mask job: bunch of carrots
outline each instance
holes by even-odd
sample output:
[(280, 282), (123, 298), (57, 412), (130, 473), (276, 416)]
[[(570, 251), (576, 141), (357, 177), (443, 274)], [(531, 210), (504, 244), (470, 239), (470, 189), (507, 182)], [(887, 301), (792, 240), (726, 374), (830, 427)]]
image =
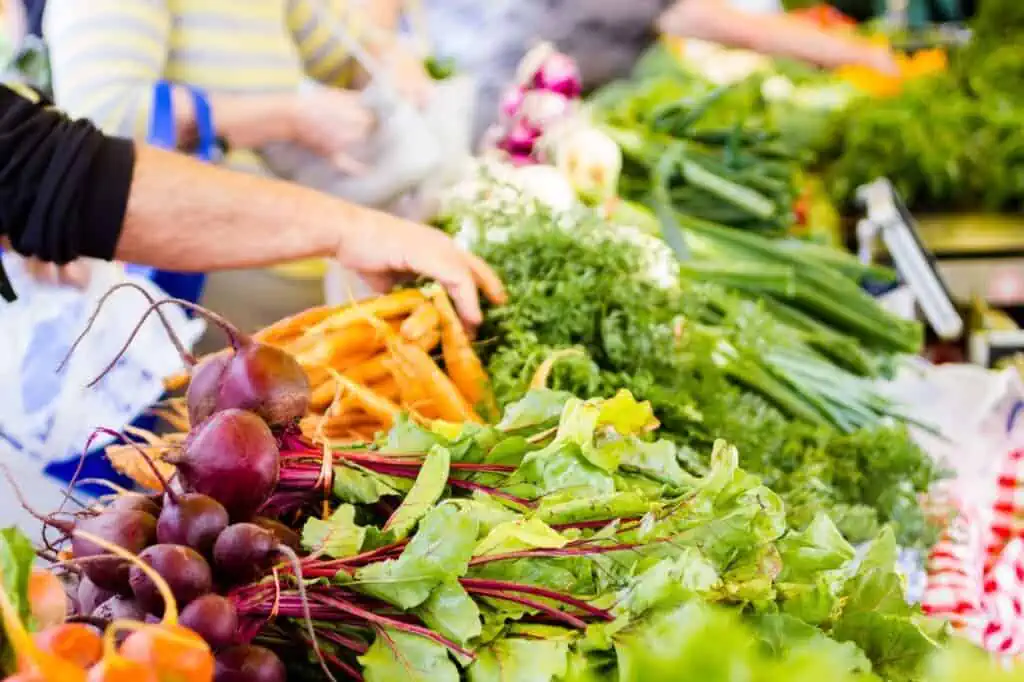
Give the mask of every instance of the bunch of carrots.
[(29, 579), (27, 596), (36, 633), (29, 632), (3, 587), (3, 576), (0, 572), (0, 622), (15, 656), (15, 673), (2, 682), (182, 682), (213, 682), (215, 666), (214, 657), (208, 645), (196, 634), (178, 623), (178, 610), (170, 588), (160, 575), (147, 564), (116, 546), (90, 535), (88, 540), (96, 542), (112, 553), (139, 566), (154, 583), (165, 601), (166, 608), (162, 619), (154, 624), (121, 619), (110, 622), (103, 631), (89, 623), (68, 621), (68, 603), (64, 586), (56, 575), (44, 569), (34, 569)]
[[(278, 322), (252, 335), (256, 341), (277, 347), (293, 355), (307, 373), (312, 391), (308, 414), (300, 425), (307, 436), (339, 442), (370, 440), (379, 431), (389, 429), (400, 414), (407, 413), (419, 421), (481, 422), (495, 414), (496, 406), (485, 370), (446, 292), (435, 286), (419, 289), (407, 289), (346, 306), (313, 308)], [(168, 390), (179, 390), (187, 384), (189, 378), (182, 374), (167, 381)]]

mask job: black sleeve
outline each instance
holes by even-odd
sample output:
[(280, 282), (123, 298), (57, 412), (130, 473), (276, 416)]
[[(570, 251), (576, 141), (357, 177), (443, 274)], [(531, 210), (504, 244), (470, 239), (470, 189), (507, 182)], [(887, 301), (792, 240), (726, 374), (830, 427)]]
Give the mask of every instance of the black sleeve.
[(106, 137), (87, 121), (73, 121), (56, 111), (28, 99), (0, 84), (0, 236), (7, 236), (16, 252), (62, 265), (80, 256), (111, 260), (122, 228), (135, 162), (135, 150), (131, 141)]

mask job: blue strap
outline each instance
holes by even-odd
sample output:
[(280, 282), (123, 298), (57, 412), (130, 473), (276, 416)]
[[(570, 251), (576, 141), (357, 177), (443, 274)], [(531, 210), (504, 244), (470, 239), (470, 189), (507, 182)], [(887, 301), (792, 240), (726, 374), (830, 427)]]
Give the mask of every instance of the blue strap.
[[(153, 105), (147, 142), (151, 145), (166, 149), (173, 150), (177, 148), (177, 133), (175, 124), (172, 91), (173, 84), (163, 79), (155, 84)], [(193, 98), (198, 144), (194, 155), (200, 160), (208, 162), (213, 161), (217, 145), (212, 113), (208, 97), (202, 89), (184, 85)]]
[(1018, 400), (1014, 404), (1007, 418), (1006, 429), (1007, 433), (1011, 433), (1014, 429), (1016, 422), (1024, 408), (1024, 401)]

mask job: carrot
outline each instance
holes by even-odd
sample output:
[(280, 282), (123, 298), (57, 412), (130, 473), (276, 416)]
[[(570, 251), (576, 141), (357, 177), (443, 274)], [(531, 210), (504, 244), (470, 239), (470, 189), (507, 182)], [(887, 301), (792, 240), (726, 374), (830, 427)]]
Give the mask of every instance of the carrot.
[(408, 289), (394, 292), (390, 294), (354, 304), (330, 316), (308, 329), (307, 333), (317, 334), (325, 331), (343, 328), (357, 321), (365, 321), (368, 316), (377, 318), (390, 319), (408, 314), (426, 299), (424, 294), (416, 289)]
[(46, 628), (63, 623), (67, 615), (68, 607), (68, 601), (64, 587), (59, 578), (49, 571), (39, 568), (35, 568), (30, 575), (28, 583), (28, 599), (32, 615), (37, 627)]
[(434, 305), (429, 301), (423, 301), (402, 323), (399, 330), (402, 337), (410, 341), (414, 341), (436, 329), (440, 322), (440, 315)]
[(282, 319), (255, 333), (252, 338), (257, 341), (273, 345), (304, 333), (306, 329), (318, 324), (331, 315), (340, 312), (340, 306), (318, 306)]
[(497, 415), (497, 405), (490, 387), (490, 381), (479, 358), (473, 349), (469, 337), (464, 328), (445, 291), (438, 286), (429, 294), (440, 316), (442, 352), (446, 369), (454, 384), (471, 405), (481, 407), (492, 415)]
[(397, 418), (401, 411), (398, 405), (387, 398), (378, 395), (370, 388), (365, 385), (350, 379), (342, 375), (335, 370), (328, 369), (334, 379), (346, 392), (354, 397), (360, 407), (389, 427)]
[(391, 345), (391, 352), (404, 363), (411, 376), (426, 394), (426, 399), (436, 407), (442, 419), (449, 421), (482, 423), (482, 421), (453, 383), (440, 369), (423, 349), (413, 345), (399, 342)]

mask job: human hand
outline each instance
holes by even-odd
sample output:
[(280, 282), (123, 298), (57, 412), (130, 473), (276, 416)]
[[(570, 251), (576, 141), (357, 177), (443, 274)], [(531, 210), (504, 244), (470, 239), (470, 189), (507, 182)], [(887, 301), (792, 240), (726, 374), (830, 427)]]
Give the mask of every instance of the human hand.
[(402, 96), (418, 107), (426, 105), (434, 89), (434, 82), (421, 59), (413, 52), (407, 49), (393, 48), (383, 59), (383, 66), (392, 78), (394, 86)]
[(88, 286), (91, 274), (87, 261), (77, 260), (62, 266), (32, 258), (25, 258), (26, 269), (30, 275), (39, 282), (73, 287), (82, 290)]
[(480, 289), (491, 302), (499, 304), (505, 301), (504, 288), (496, 273), (481, 259), (459, 247), (452, 239), (439, 230), (384, 214), (379, 214), (379, 220), (361, 229), (350, 230), (340, 245), (337, 256), (341, 265), (359, 274), (371, 288), (379, 292), (390, 290), (399, 277), (411, 275), (421, 275), (435, 280), (447, 289), (464, 323), (473, 329), (483, 321), (477, 290)]
[(345, 172), (358, 172), (364, 169), (362, 165), (351, 157), (351, 149), (369, 136), (376, 124), (376, 116), (363, 102), (359, 92), (326, 87), (317, 87), (299, 95), (293, 104), (294, 136), (296, 141), (303, 146), (330, 159)]
[(866, 66), (876, 71), (889, 76), (898, 76), (900, 73), (900, 68), (895, 55), (889, 47), (876, 45), (866, 48), (862, 57), (861, 63)]

